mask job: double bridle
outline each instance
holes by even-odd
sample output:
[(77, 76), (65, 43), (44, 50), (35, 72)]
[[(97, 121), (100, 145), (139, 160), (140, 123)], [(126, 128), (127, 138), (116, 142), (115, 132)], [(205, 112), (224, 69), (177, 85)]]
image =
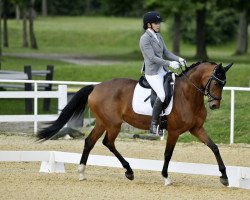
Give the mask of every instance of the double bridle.
[[(223, 88), (226, 83), (226, 79), (224, 80), (222, 80), (217, 77), (216, 78), (215, 72), (216, 74), (216, 70), (218, 66), (216, 66), (213, 71), (213, 72), (210, 77), (207, 83), (206, 84), (204, 89), (200, 88), (193, 83), (184, 72), (182, 68), (180, 68), (181, 70), (181, 74), (188, 79), (191, 84), (196, 88), (198, 92), (201, 92), (204, 96), (208, 96), (208, 102), (210, 102), (216, 100), (221, 100), (222, 98), (223, 97), (219, 97), (212, 95), (210, 89), (212, 80), (215, 80), (219, 86), (219, 87)], [(186, 66), (185, 66), (186, 68), (188, 67)]]

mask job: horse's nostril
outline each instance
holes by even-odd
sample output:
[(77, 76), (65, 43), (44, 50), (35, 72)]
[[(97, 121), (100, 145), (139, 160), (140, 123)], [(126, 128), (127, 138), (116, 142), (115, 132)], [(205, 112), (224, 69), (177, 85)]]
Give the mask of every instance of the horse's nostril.
[(212, 104), (210, 107), (212, 110), (217, 108), (217, 105), (216, 104)]

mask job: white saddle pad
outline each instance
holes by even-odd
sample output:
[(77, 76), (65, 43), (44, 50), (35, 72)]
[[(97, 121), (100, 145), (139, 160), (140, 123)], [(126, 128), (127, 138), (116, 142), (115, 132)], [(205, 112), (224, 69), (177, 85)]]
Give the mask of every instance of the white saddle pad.
[[(132, 107), (135, 113), (141, 114), (144, 115), (152, 115), (152, 111), (153, 109), (151, 105), (150, 98), (145, 102), (144, 101), (150, 94), (151, 96), (151, 89), (147, 89), (140, 86), (138, 82), (135, 88), (132, 103)], [(172, 109), (173, 105), (173, 95), (168, 106), (165, 110), (160, 116), (169, 115)], [(174, 81), (174, 78), (173, 79)]]

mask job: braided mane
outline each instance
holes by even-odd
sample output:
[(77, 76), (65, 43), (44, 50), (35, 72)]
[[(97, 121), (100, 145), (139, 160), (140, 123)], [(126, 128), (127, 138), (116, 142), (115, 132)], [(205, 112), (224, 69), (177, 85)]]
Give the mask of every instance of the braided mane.
[(184, 75), (182, 74), (185, 74), (190, 70), (199, 65), (203, 63), (208, 62), (208, 63), (218, 65), (214, 62), (208, 61), (199, 61), (195, 63), (194, 63), (189, 67), (185, 68), (184, 72), (183, 70), (182, 73), (177, 76), (180, 77)]

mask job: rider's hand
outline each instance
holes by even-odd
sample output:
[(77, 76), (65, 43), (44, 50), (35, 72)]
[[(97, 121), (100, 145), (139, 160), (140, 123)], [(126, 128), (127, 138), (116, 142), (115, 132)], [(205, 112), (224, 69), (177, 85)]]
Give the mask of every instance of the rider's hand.
[(174, 69), (178, 69), (180, 67), (180, 63), (176, 61), (170, 61), (169, 63), (169, 67), (173, 68)]
[(187, 64), (186, 60), (180, 57), (179, 58), (179, 62), (181, 66), (187, 66)]

